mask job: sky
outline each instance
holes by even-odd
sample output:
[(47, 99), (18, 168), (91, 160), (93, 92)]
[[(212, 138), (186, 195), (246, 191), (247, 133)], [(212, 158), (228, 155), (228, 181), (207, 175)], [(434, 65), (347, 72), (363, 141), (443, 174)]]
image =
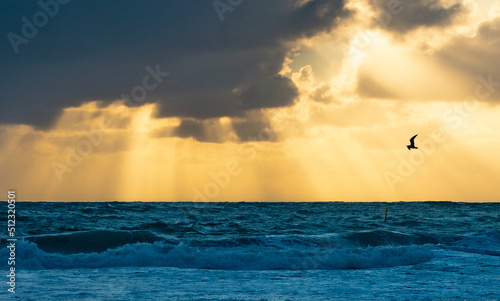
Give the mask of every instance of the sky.
[[(0, 3), (0, 185), (0, 190), (16, 189), (19, 199), (57, 201), (398, 201), (403, 200), (500, 201), (500, 162), (497, 158), (500, 141), (500, 0), (277, 0), (141, 1), (49, 0), (33, 1), (5, 0)], [(408, 150), (409, 139), (416, 134), (416, 149)]]

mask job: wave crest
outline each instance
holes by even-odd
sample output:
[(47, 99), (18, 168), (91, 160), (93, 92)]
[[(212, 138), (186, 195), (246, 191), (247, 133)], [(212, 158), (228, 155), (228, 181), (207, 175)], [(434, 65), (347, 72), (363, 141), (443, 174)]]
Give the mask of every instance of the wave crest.
[(135, 243), (122, 246), (99, 253), (94, 252), (90, 253), (68, 254), (48, 253), (38, 248), (37, 244), (29, 241), (18, 241), (18, 256), (17, 263), (20, 268), (27, 269), (58, 269), (148, 266), (205, 269), (230, 270), (317, 270), (356, 269), (378, 268), (417, 264), (431, 260), (433, 256), (429, 246), (374, 247), (349, 249), (325, 248), (312, 248), (301, 246), (285, 248), (279, 248), (275, 246), (261, 246), (257, 245), (234, 247), (197, 247), (182, 243), (175, 245), (169, 243), (157, 241), (152, 243)]

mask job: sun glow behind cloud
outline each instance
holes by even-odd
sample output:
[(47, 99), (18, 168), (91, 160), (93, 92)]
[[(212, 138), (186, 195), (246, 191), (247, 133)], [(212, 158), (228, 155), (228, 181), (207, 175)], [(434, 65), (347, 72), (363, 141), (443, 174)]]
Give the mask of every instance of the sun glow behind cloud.
[[(39, 131), (27, 126), (0, 126), (0, 168), (10, 174), (2, 181), (2, 188), (17, 188), (22, 199), (42, 200), (201, 200), (195, 197), (198, 190), (208, 201), (353, 200), (360, 201), (383, 200), (496, 200), (500, 197), (495, 181), (500, 175), (500, 168), (495, 151), (500, 145), (496, 135), (500, 129), (499, 108), (482, 100), (473, 104), (465, 102), (467, 95), (474, 95), (477, 82), (466, 73), (455, 72), (440, 56), (454, 41), (451, 37), (433, 39), (431, 47), (417, 47), (422, 34), (416, 30), (417, 42), (413, 43), (393, 36), (368, 22), (356, 22), (334, 32), (298, 41), (280, 73), (293, 81), (300, 94), (292, 106), (254, 110), (246, 116), (269, 125), (268, 131), (246, 138), (237, 132), (238, 124), (245, 121), (243, 117), (215, 117), (202, 120), (158, 117), (158, 107), (152, 104), (131, 108), (118, 101), (108, 106), (96, 101), (65, 109), (50, 131)], [(478, 66), (480, 59), (457, 51), (450, 52), (449, 59), (459, 61), (466, 66)], [(418, 134), (417, 145), (421, 144), (421, 152), (409, 151), (404, 147), (413, 134)], [(361, 9), (366, 16), (375, 14), (357, 1), (350, 1), (351, 7)], [(199, 135), (182, 135), (181, 127), (199, 129)], [(222, 174), (229, 174), (229, 170), (236, 171), (226, 179)], [(443, 34), (436, 29), (435, 37)]]

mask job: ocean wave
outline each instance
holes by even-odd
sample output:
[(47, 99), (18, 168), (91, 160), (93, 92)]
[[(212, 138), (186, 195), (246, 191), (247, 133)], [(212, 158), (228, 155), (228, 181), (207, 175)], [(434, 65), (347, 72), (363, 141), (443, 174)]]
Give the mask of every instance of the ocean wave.
[(149, 231), (118, 231), (96, 230), (91, 230), (49, 235), (25, 236), (24, 240), (35, 243), (42, 250), (48, 252), (54, 252), (63, 254), (80, 253), (101, 252), (129, 244), (137, 243), (141, 242), (150, 243), (163, 239)]
[(456, 246), (462, 246), (481, 249), (486, 248), (493, 248), (500, 249), (500, 231), (485, 232), (480, 234), (462, 234), (440, 233), (425, 232), (405, 233), (378, 229), (376, 230), (353, 231), (343, 235), (342, 238), (353, 245), (362, 247), (373, 246), (394, 246), (417, 245), (433, 245)]
[[(425, 233), (421, 232), (408, 233), (379, 229), (317, 235), (291, 235), (227, 236), (223, 238), (217, 235), (178, 237), (157, 232), (142, 230), (119, 231), (97, 230), (45, 235), (26, 236), (19, 239), (16, 247), (17, 263), (20, 268), (33, 269), (100, 268), (107, 267), (152, 266), (203, 269), (239, 270), (262, 270), (355, 269), (378, 268), (417, 264), (429, 261), (433, 258), (433, 250), (441, 249), (495, 256), (500, 256), (500, 231), (493, 231), (475, 234)], [(0, 251), (0, 256), (6, 258), (8, 250), (5, 248)]]
[[(379, 229), (375, 230), (353, 231), (344, 235), (343, 238), (347, 241), (358, 246), (383, 246), (388, 245), (392, 246), (399, 245), (421, 245), (430, 244), (435, 245), (443, 242), (444, 238), (432, 233), (401, 233), (403, 232), (384, 230)], [(457, 241), (459, 238), (455, 238)]]
[[(129, 244), (99, 253), (90, 253), (68, 254), (51, 253), (41, 250), (36, 243), (28, 241), (18, 241), (16, 266), (22, 269), (63, 269), (86, 268), (127, 267), (142, 267), (147, 266), (204, 269), (231, 270), (323, 270), (380, 268), (407, 265), (413, 265), (431, 260), (433, 256), (430, 248), (425, 246), (387, 247), (375, 247), (348, 249), (324, 248), (310, 248), (298, 247), (282, 249), (270, 246), (235, 247), (231, 248), (217, 247), (196, 247), (182, 243), (175, 245), (159, 241), (151, 243), (139, 243)], [(0, 253), (5, 253), (3, 249)]]

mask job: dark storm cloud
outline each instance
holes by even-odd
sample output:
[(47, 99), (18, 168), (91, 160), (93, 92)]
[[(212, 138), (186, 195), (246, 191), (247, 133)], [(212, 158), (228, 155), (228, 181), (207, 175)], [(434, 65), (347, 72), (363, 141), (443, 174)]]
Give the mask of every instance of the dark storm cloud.
[(412, 0), (371, 0), (370, 2), (377, 13), (376, 22), (379, 26), (389, 31), (401, 34), (414, 30), (421, 27), (434, 27), (445, 26), (451, 24), (455, 17), (465, 10), (464, 6), (458, 2), (452, 5), (445, 5), (439, 0), (422, 0), (418, 1)]
[[(210, 119), (202, 120), (190, 118), (182, 119), (180, 124), (174, 128), (166, 128), (158, 130), (152, 136), (156, 138), (174, 137), (187, 138), (192, 138), (198, 141), (203, 142), (220, 143), (225, 142), (234, 137), (229, 137), (224, 133), (216, 133), (222, 128), (219, 119)], [(242, 142), (255, 141), (266, 141), (273, 142), (277, 141), (276, 136), (267, 118), (261, 114), (251, 114), (251, 116), (246, 116), (242, 118), (236, 118), (232, 123), (232, 129), (236, 135), (238, 141)]]
[[(25, 123), (39, 126), (50, 125), (64, 107), (75, 106), (90, 100), (101, 100), (106, 103), (134, 93), (142, 99), (132, 98), (132, 103), (158, 102), (160, 108), (158, 117), (171, 116), (201, 119), (224, 116), (244, 116), (247, 110), (291, 105), (298, 93), (292, 81), (278, 75), (290, 46), (288, 42), (332, 29), (340, 17), (349, 15), (342, 0), (313, 0), (299, 6), (299, 1), (276, 0), (272, 1), (260, 0), (244, 1), (231, 11), (226, 11), (222, 23), (214, 8), (212, 0), (202, 1), (173, 0), (169, 1), (95, 0), (49, 0), (33, 1), (5, 0), (0, 3), (0, 33), (3, 37), (0, 43), (0, 123)], [(199, 127), (185, 122), (177, 132), (185, 136), (190, 128), (193, 136), (199, 135)], [(151, 69), (170, 74), (159, 81), (150, 73)], [(41, 3), (45, 6), (47, 18), (43, 18)]]
[(298, 95), (298, 90), (290, 79), (282, 76), (277, 76), (248, 87), (241, 97), (241, 101), (243, 109), (254, 109), (264, 107), (278, 107), (291, 105), (294, 98), (295, 99)]
[(206, 133), (202, 122), (195, 120), (186, 119), (181, 122), (181, 123), (175, 130), (173, 136), (184, 138), (192, 137), (193, 138), (199, 141), (207, 141)]
[(272, 142), (276, 141), (276, 136), (268, 121), (262, 121), (249, 120), (241, 122), (237, 122), (232, 125), (240, 141), (244, 142), (251, 141), (268, 141)]

